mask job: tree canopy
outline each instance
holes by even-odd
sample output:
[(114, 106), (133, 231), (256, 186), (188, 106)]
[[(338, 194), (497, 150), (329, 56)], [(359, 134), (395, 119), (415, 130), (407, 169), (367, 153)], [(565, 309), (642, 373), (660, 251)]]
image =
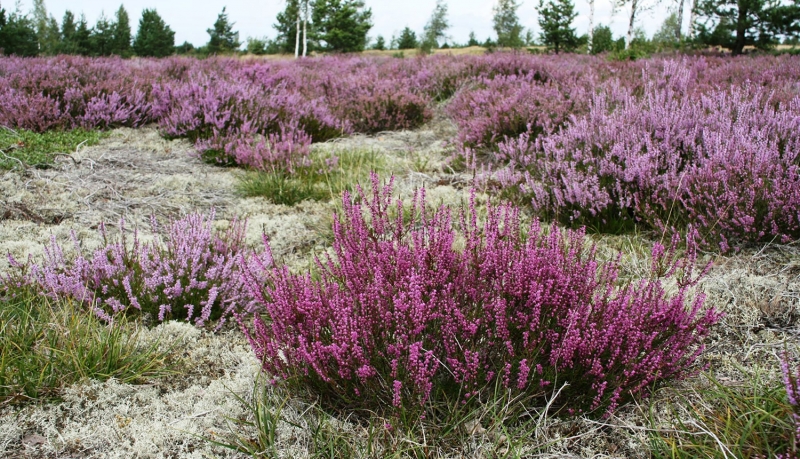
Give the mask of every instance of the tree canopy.
[(502, 47), (521, 48), (525, 44), (522, 36), (523, 28), (519, 22), (517, 11), (520, 5), (516, 0), (499, 0), (493, 9), (494, 15), (493, 17), (494, 29), (497, 34), (497, 42), (498, 46)]
[(359, 52), (364, 50), (367, 43), (367, 35), (372, 26), (372, 14), (371, 9), (365, 7), (364, 2), (360, 0), (315, 0), (313, 4), (312, 17), (312, 25), (313, 35), (319, 42), (321, 49), (332, 52)]
[(401, 31), (401, 33), (397, 40), (397, 49), (412, 49), (417, 47), (418, 43), (416, 33), (407, 26)]
[(219, 15), (212, 28), (206, 30), (210, 37), (207, 47), (207, 51), (212, 54), (219, 54), (232, 53), (238, 50), (241, 45), (238, 32), (233, 30), (234, 23), (231, 23), (226, 12), (226, 7), (223, 7), (222, 11)]
[(137, 56), (158, 57), (164, 57), (173, 54), (174, 50), (174, 32), (170, 28), (158, 14), (155, 9), (144, 9), (139, 24), (139, 28), (133, 43), (133, 49)]
[(568, 51), (577, 47), (578, 41), (575, 30), (571, 25), (577, 14), (574, 10), (574, 5), (571, 0), (549, 0), (545, 5), (544, 0), (540, 0), (539, 5), (537, 9), (539, 13), (539, 24), (541, 29), (540, 38), (543, 44), (552, 49), (558, 54), (562, 49)]
[(4, 55), (31, 56), (37, 56), (39, 49), (38, 37), (33, 23), (27, 16), (22, 15), (18, 10), (8, 15), (4, 9), (0, 8), (0, 49)]
[(746, 46), (753, 46), (764, 48), (777, 44), (779, 35), (796, 36), (800, 31), (800, 1), (794, 0), (789, 4), (778, 0), (701, 0), (696, 7), (700, 21), (697, 25), (697, 35), (700, 42), (711, 45), (717, 45), (731, 50), (734, 55), (741, 54)]
[(439, 40), (447, 38), (446, 32), (450, 25), (447, 18), (448, 10), (447, 4), (442, 0), (437, 0), (436, 5), (429, 20), (425, 26), (420, 46), (426, 51), (439, 47)]

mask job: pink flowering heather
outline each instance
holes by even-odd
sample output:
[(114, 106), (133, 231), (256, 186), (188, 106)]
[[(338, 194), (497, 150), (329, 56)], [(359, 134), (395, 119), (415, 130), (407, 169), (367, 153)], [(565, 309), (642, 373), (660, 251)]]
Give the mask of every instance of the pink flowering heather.
[(789, 367), (789, 359), (785, 354), (781, 360), (781, 368), (788, 400), (793, 409), (792, 420), (795, 427), (795, 433), (790, 451), (785, 454), (779, 455), (777, 459), (796, 459), (799, 457), (798, 450), (800, 446), (800, 372), (792, 371)]
[(496, 176), (504, 186), (518, 185), (542, 214), (566, 221), (588, 222), (601, 227), (627, 221), (642, 223), (661, 232), (691, 226), (699, 230), (702, 244), (715, 246), (724, 251), (744, 243), (777, 240), (785, 243), (800, 238), (800, 96), (776, 105), (767, 90), (749, 85), (692, 95), (694, 82), (692, 72), (680, 63), (671, 63), (659, 74), (660, 80), (645, 83), (641, 97), (618, 85), (609, 86), (606, 91), (595, 95), (586, 116), (575, 117), (561, 130), (543, 138), (535, 139), (528, 133), (499, 142), (496, 158), (510, 165)]
[(196, 213), (174, 221), (162, 229), (153, 218), (152, 228), (156, 238), (152, 242), (141, 243), (135, 230), (132, 242), (127, 240), (124, 222), (120, 223), (120, 237), (116, 240), (108, 241), (105, 225), (99, 227), (106, 245), (86, 256), (79, 244), (73, 233), (75, 255), (66, 257), (62, 248), (54, 239), (45, 250), (44, 263), (23, 265), (10, 258), (12, 266), (20, 271), (3, 276), (0, 288), (12, 288), (17, 284), (28, 284), (51, 296), (72, 298), (91, 306), (101, 318), (112, 322), (114, 315), (121, 313), (137, 313), (148, 314), (159, 321), (170, 319), (185, 319), (200, 327), (210, 320), (223, 319), (235, 311), (250, 311), (254, 306), (240, 278), (239, 271), (243, 265), (264, 270), (271, 262), (270, 251), (255, 255), (244, 247), (245, 222), (234, 221), (224, 234), (215, 234), (211, 229), (214, 213), (207, 217)]
[[(665, 380), (686, 377), (703, 348), (701, 341), (718, 318), (716, 311), (703, 308), (703, 297), (689, 294), (698, 277), (692, 275), (696, 252), (690, 250), (683, 259), (660, 245), (654, 246), (651, 278), (629, 283), (619, 280), (617, 262), (599, 262), (580, 231), (561, 232), (557, 227), (543, 228), (536, 221), (524, 232), (520, 226), (519, 211), (511, 205), (490, 206), (487, 218), (479, 223), (473, 203), (454, 221), (446, 207), (433, 212), (426, 204), (424, 190), (419, 191), (409, 209), (391, 197), (392, 182), (382, 187), (373, 174), (371, 195), (359, 189), (356, 196), (344, 195), (342, 215), (335, 216), (333, 256), (318, 259), (315, 274), (294, 274), (284, 267), (270, 271), (264, 284), (258, 271), (244, 270), (245, 283), (261, 307), (250, 330), (243, 324), (255, 353), (269, 373), (285, 378), (294, 377), (335, 400), (360, 400), (371, 406), (423, 403), (442, 390), (476, 396), (496, 380), (509, 389), (550, 397), (564, 382), (570, 383), (556, 402), (572, 411), (610, 412), (633, 397), (646, 395), (653, 386)], [(662, 283), (677, 282), (677, 289), (668, 295)]]

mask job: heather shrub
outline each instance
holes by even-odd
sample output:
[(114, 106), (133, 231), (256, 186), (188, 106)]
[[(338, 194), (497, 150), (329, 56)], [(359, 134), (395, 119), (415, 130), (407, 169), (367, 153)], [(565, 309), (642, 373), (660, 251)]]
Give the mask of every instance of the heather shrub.
[(539, 212), (567, 223), (590, 224), (601, 228), (635, 222), (663, 232), (691, 226), (699, 230), (703, 245), (717, 247), (724, 251), (744, 243), (777, 240), (786, 242), (800, 238), (800, 208), (796, 197), (800, 195), (800, 177), (797, 156), (800, 97), (775, 108), (765, 90), (748, 86), (687, 97), (693, 83), (690, 71), (678, 64), (664, 68), (661, 81), (646, 84), (643, 96), (637, 97), (625, 88), (617, 86), (594, 96), (589, 113), (575, 118), (558, 132), (536, 141), (527, 134), (499, 143), (497, 157), (510, 165), (496, 175), (504, 186), (519, 185)]
[(576, 101), (581, 99), (578, 94), (570, 94), (553, 84), (540, 82), (532, 77), (498, 76), (493, 79), (485, 79), (476, 83), (476, 87), (465, 87), (448, 106), (448, 111), (459, 126), (458, 142), (465, 148), (489, 149), (504, 139), (517, 137), (524, 133), (533, 139), (540, 135), (552, 132), (565, 121), (569, 114), (573, 112)]
[(698, 278), (694, 272), (694, 250), (679, 258), (675, 248), (654, 247), (650, 278), (625, 283), (619, 279), (617, 262), (599, 262), (593, 249), (586, 247), (583, 232), (542, 228), (537, 221), (522, 229), (518, 209), (510, 205), (490, 206), (487, 217), (479, 222), (473, 202), (453, 220), (447, 208), (432, 210), (426, 205), (424, 189), (417, 193), (410, 208), (392, 199), (392, 182), (382, 187), (373, 174), (371, 193), (344, 194), (342, 214), (334, 218), (333, 254), (317, 259), (315, 274), (293, 274), (286, 267), (272, 269), (261, 283), (259, 273), (244, 269), (245, 284), (260, 305), (251, 329), (244, 327), (256, 355), (270, 374), (293, 380), (333, 403), (400, 409), (432, 402), (431, 397), (463, 397), (464, 401), (479, 399), (486, 387), (495, 385), (544, 399), (559, 394), (554, 403), (571, 413), (586, 412), (609, 413), (633, 397), (642, 396), (662, 381), (685, 377), (702, 350), (701, 341), (719, 315), (712, 309), (703, 309), (703, 297), (690, 293)]
[(99, 317), (110, 322), (118, 314), (148, 315), (152, 320), (184, 319), (200, 327), (209, 321), (223, 319), (235, 311), (249, 311), (254, 305), (239, 277), (240, 268), (249, 264), (268, 265), (271, 261), (269, 251), (257, 256), (244, 246), (245, 222), (235, 221), (221, 234), (212, 231), (213, 213), (208, 216), (196, 214), (172, 221), (164, 229), (152, 218), (153, 241), (144, 243), (139, 240), (138, 232), (134, 231), (133, 242), (126, 238), (124, 222), (120, 223), (120, 237), (110, 239), (103, 224), (99, 226), (105, 245), (86, 255), (73, 233), (74, 254), (68, 256), (54, 238), (45, 250), (45, 260), (40, 264), (21, 264), (10, 257), (11, 266), (17, 270), (6, 274), (0, 287), (7, 289), (24, 284), (54, 298), (67, 298), (90, 306)]

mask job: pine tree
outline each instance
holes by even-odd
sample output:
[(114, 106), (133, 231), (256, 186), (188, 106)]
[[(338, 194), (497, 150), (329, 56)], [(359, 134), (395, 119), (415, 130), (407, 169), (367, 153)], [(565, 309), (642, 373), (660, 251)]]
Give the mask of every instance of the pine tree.
[(6, 55), (29, 56), (37, 56), (39, 49), (39, 43), (34, 23), (29, 18), (22, 14), (18, 10), (8, 15), (1, 7), (0, 10), (0, 54)]
[[(800, 31), (800, 4), (796, 1), (788, 4), (777, 0), (703, 0), (697, 6), (698, 14), (706, 23), (698, 25), (698, 38), (709, 44), (711, 40), (731, 50), (734, 55), (741, 54), (745, 46), (752, 45), (762, 48), (767, 48), (777, 43), (779, 35), (797, 36)], [(709, 23), (716, 23), (714, 30), (710, 31)]]
[(130, 57), (132, 53), (131, 44), (132, 38), (129, 15), (122, 4), (115, 14), (115, 21), (112, 28), (112, 35), (111, 54), (117, 55), (123, 57)]
[(539, 13), (539, 24), (542, 31), (540, 35), (543, 44), (554, 50), (557, 54), (562, 50), (571, 50), (577, 47), (578, 40), (575, 34), (575, 29), (570, 27), (572, 22), (577, 15), (574, 11), (574, 5), (571, 0), (550, 0), (545, 5), (544, 0), (540, 0), (539, 5), (537, 9)]
[(367, 35), (372, 26), (371, 18), (372, 14), (371, 9), (364, 7), (364, 2), (360, 0), (315, 0), (312, 9), (312, 23), (317, 39), (324, 45), (323, 50), (334, 52), (359, 52), (364, 50), (367, 42)]
[(403, 50), (404, 49), (415, 49), (418, 45), (416, 33), (407, 26), (402, 30), (397, 42), (397, 49)]
[(447, 4), (442, 0), (437, 0), (434, 10), (428, 22), (424, 28), (423, 35), (420, 46), (424, 52), (428, 52), (432, 49), (439, 47), (439, 40), (447, 38), (446, 32), (450, 25), (447, 18), (448, 10)]
[(106, 18), (105, 14), (101, 12), (101, 14), (91, 32), (90, 40), (91, 46), (91, 55), (96, 56), (108, 56), (112, 55), (113, 43), (114, 24)]
[(376, 43), (373, 45), (372, 49), (382, 51), (386, 49), (386, 45), (385, 40), (383, 36), (379, 35), (376, 39)]
[(493, 9), (494, 14), (493, 19), (495, 31), (498, 37), (497, 42), (499, 47), (521, 48), (524, 44), (522, 37), (523, 28), (520, 24), (517, 12), (519, 5), (516, 0), (498, 0), (497, 4)]
[(212, 28), (206, 30), (210, 37), (207, 47), (208, 52), (212, 54), (226, 54), (236, 52), (241, 45), (239, 38), (239, 33), (233, 30), (234, 23), (229, 22), (228, 16), (226, 12), (226, 7), (223, 7), (222, 11), (219, 15)]
[(471, 31), (469, 35), (469, 39), (467, 43), (468, 48), (469, 47), (476, 46), (480, 46), (480, 42), (477, 39), (476, 35), (474, 31)]
[(78, 54), (77, 43), (76, 45), (75, 38), (77, 27), (75, 20), (74, 15), (71, 11), (67, 10), (64, 15), (61, 26), (61, 42), (58, 49), (58, 52), (64, 54)]
[(174, 53), (174, 33), (154, 9), (144, 9), (139, 23), (139, 27), (133, 43), (133, 50), (137, 56), (160, 57), (168, 56)]
[(87, 56), (91, 54), (92, 50), (91, 35), (91, 31), (85, 17), (82, 13), (74, 36), (74, 40), (76, 47), (76, 52), (80, 55)]

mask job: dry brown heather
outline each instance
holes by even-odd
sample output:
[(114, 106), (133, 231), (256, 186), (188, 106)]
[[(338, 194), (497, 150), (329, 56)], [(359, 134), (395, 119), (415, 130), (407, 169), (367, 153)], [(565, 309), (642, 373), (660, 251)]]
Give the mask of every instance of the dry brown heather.
[[(117, 130), (95, 147), (83, 148), (70, 157), (60, 157), (52, 169), (3, 172), (0, 178), (0, 253), (9, 252), (18, 258), (41, 256), (42, 246), (52, 235), (65, 242), (72, 230), (90, 247), (99, 243), (95, 228), (99, 221), (115, 222), (123, 216), (130, 227), (138, 226), (146, 238), (148, 215), (173, 216), (192, 211), (216, 209), (220, 227), (236, 215), (249, 217), (248, 243), (257, 245), (262, 229), (270, 238), (275, 254), (298, 269), (304, 267), (313, 252), (325, 249), (324, 233), (335, 203), (306, 203), (293, 207), (275, 205), (263, 198), (240, 198), (234, 190), (238, 170), (213, 167), (192, 156), (187, 141), (164, 141), (153, 128)], [(183, 374), (142, 385), (89, 381), (69, 387), (58, 402), (0, 408), (0, 457), (127, 458), (180, 458), (234, 457), (231, 453), (198, 438), (228, 431), (226, 416), (239, 417), (245, 412), (230, 392), (249, 398), (259, 366), (238, 330), (212, 334), (181, 323), (166, 323), (142, 334), (142, 341), (177, 341)], [(771, 380), (780, 377), (776, 354), (786, 346), (795, 351), (798, 331), (790, 328), (800, 307), (800, 246), (768, 246), (728, 256), (707, 255), (716, 265), (701, 286), (711, 304), (728, 314), (710, 338), (703, 362), (726, 384), (736, 385), (747, 378), (734, 364), (742, 364), (746, 372), (766, 371)], [(467, 196), (468, 177), (450, 173), (444, 165), (443, 141), (454, 134), (454, 126), (440, 116), (420, 130), (341, 139), (315, 148), (370, 148), (386, 155), (388, 167), (398, 178), (397, 190), (409, 197), (415, 187), (427, 186), (431, 203), (457, 204)], [(646, 457), (648, 402), (638, 406), (627, 406), (607, 421), (544, 419), (529, 446), (551, 442), (541, 457)], [(627, 277), (643, 276), (651, 241), (641, 236), (595, 236), (601, 250), (609, 256), (621, 249)], [(283, 448), (282, 457), (307, 457), (309, 427), (315, 420), (301, 417), (307, 407), (298, 401), (290, 401), (283, 418), (301, 427), (282, 424), (279, 441)], [(471, 457), (489, 457), (505, 448), (501, 434), (476, 428), (464, 450)], [(672, 425), (664, 403), (675, 396), (671, 390), (657, 392), (652, 410), (664, 429)], [(335, 429), (357, 442), (367, 434), (362, 427), (345, 419), (333, 423)], [(687, 395), (702, 388), (705, 379), (698, 377), (676, 385)], [(447, 457), (464, 457), (451, 451)]]

